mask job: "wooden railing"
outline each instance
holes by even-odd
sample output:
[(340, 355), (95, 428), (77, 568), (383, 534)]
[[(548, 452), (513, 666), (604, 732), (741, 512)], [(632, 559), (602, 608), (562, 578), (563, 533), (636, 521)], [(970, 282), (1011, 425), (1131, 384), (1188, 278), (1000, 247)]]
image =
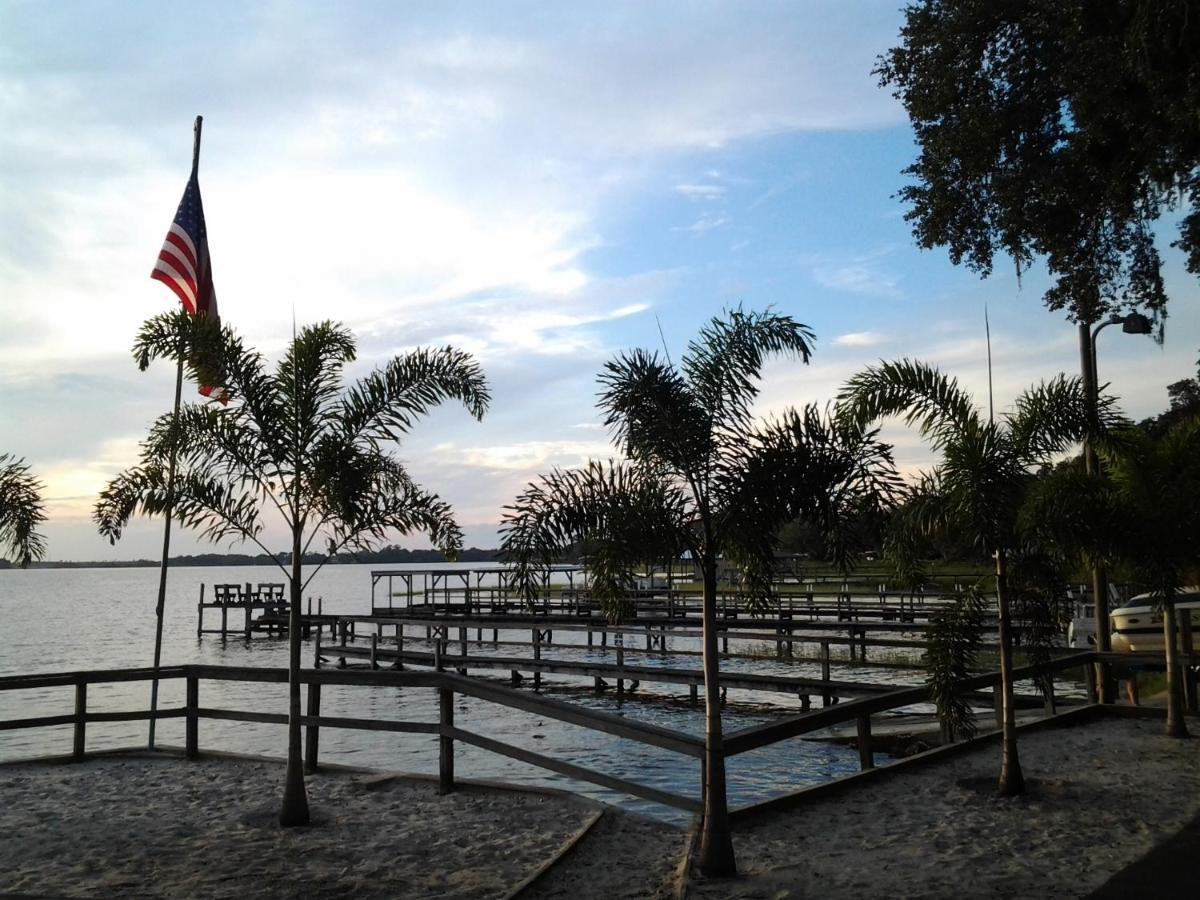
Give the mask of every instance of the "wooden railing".
[[(445, 671), (412, 672), (408, 671), (303, 669), (299, 678), (307, 687), (307, 707), (300, 724), (306, 729), (304, 753), (307, 772), (319, 768), (320, 729), (333, 728), (435, 735), (439, 737), (439, 792), (451, 792), (455, 781), (454, 744), (461, 742), (563, 775), (695, 814), (703, 808), (700, 799), (662, 790), (507, 743), (455, 725), (453, 697), (457, 694), (681, 754), (697, 760), (697, 775), (704, 752), (703, 738)], [(849, 702), (728, 733), (722, 749), (726, 758), (843, 723), (856, 722), (861, 769), (873, 768), (871, 716), (929, 701), (929, 687), (918, 686)], [(0, 692), (74, 686), (76, 710), (71, 714), (0, 720), (0, 731), (70, 725), (74, 726), (73, 756), (79, 761), (85, 757), (88, 724), (149, 720), (149, 710), (102, 712), (88, 710), (88, 687), (97, 684), (150, 680), (154, 673), (148, 668), (0, 677)], [(200, 706), (200, 685), (206, 681), (287, 683), (287, 669), (198, 665), (164, 667), (158, 672), (162, 680), (185, 680), (185, 705), (153, 713), (157, 719), (185, 718), (185, 756), (197, 757), (200, 746), (200, 723), (202, 719), (287, 724), (286, 714)], [(425, 688), (438, 691), (438, 721), (430, 722), (321, 715), (321, 688), (330, 685)], [(1081, 667), (1090, 674), (1096, 653), (1084, 652), (1016, 670), (1015, 680), (1041, 679), (1052, 685), (1054, 676)], [(997, 687), (1000, 673), (988, 673), (965, 680), (961, 686), (965, 692)], [(1053, 688), (1046, 692), (1048, 713), (1054, 710)]]

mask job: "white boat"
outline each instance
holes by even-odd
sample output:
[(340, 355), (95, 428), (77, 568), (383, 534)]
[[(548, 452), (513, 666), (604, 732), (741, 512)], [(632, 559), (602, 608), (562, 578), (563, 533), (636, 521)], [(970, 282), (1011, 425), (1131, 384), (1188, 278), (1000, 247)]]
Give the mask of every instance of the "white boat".
[[(1162, 608), (1156, 608), (1156, 598), (1149, 593), (1132, 597), (1128, 604), (1111, 612), (1110, 619), (1112, 650), (1116, 652), (1163, 652), (1164, 646)], [(1182, 588), (1175, 602), (1177, 627), (1182, 627), (1184, 616), (1189, 616), (1192, 626), (1192, 652), (1200, 652), (1200, 585)]]

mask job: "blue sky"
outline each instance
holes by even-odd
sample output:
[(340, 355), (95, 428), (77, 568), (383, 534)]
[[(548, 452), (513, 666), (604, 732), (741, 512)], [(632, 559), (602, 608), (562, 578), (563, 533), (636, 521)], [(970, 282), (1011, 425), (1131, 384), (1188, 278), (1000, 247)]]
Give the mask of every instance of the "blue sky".
[[(734, 304), (777, 308), (814, 327), (819, 341), (811, 366), (779, 360), (768, 368), (760, 410), (765, 416), (790, 404), (829, 401), (849, 374), (880, 358), (915, 356), (941, 365), (985, 399), (983, 307), (990, 307), (998, 408), (1036, 380), (1079, 368), (1075, 329), (1040, 303), (1046, 280), (1035, 270), (1019, 281), (1004, 263), (985, 281), (914, 245), (895, 193), (915, 152), (904, 112), (869, 74), (876, 57), (894, 43), (902, 16), (893, 2), (521, 3), (5, 3), (0, 10), (0, 449), (26, 457), (47, 484), (51, 558), (123, 558), (155, 555), (159, 525), (139, 522), (115, 549), (96, 536), (88, 512), (104, 481), (133, 462), (147, 423), (170, 402), (171, 367), (138, 373), (127, 351), (139, 322), (175, 302), (172, 293), (147, 277), (188, 175), (193, 115), (205, 115), (201, 178), (221, 314), (263, 352), (276, 355), (290, 334), (293, 307), (300, 323), (331, 317), (348, 323), (360, 340), (359, 373), (414, 345), (453, 343), (477, 353), (492, 383), (495, 403), (482, 424), (449, 407), (431, 417), (397, 450), (416, 477), (454, 503), (471, 543), (492, 546), (501, 509), (536, 472), (612, 453), (593, 406), (597, 370), (620, 348), (660, 345), (658, 321), (675, 356), (703, 320)], [(1197, 285), (1169, 244), (1169, 223), (1162, 242), (1172, 303), (1164, 347), (1108, 329), (1101, 339), (1100, 372), (1136, 418), (1164, 408), (1166, 383), (1194, 374), (1200, 331)], [(895, 428), (898, 457), (911, 472), (931, 461), (915, 438)], [(186, 535), (175, 540), (179, 553), (203, 549)]]

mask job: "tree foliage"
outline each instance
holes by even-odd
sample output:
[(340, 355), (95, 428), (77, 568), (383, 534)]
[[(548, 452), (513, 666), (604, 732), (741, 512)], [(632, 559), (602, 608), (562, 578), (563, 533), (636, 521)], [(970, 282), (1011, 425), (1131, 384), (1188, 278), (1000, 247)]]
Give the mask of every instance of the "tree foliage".
[(998, 253), (1012, 256), (1020, 272), (1041, 256), (1055, 279), (1044, 299), (1051, 309), (1064, 309), (1076, 321), (1095, 322), (1111, 311), (1137, 306), (1163, 321), (1167, 299), (1153, 229), (1158, 216), (1182, 203), (1185, 209), (1176, 243), (1185, 253), (1189, 270), (1200, 275), (1200, 85), (1200, 4), (1195, 0), (1021, 0), (918, 0), (907, 7), (901, 45), (881, 56), (875, 73), (905, 105), (919, 145), (918, 159), (904, 171), (914, 180), (900, 190), (920, 246), (947, 246), (952, 260), (987, 275)]
[(626, 613), (631, 566), (647, 559), (674, 559), (686, 548), (703, 576), (703, 644), (706, 726), (704, 819), (698, 858), (705, 874), (734, 874), (735, 866), (726, 805), (715, 624), (717, 563), (721, 555), (740, 571), (739, 593), (759, 612), (771, 602), (777, 534), (784, 523), (801, 517), (816, 524), (839, 565), (848, 566), (855, 552), (846, 522), (867, 505), (889, 503), (898, 483), (889, 448), (878, 440), (877, 431), (808, 407), (757, 425), (753, 412), (762, 366), (769, 355), (788, 354), (807, 361), (811, 353), (812, 332), (786, 315), (734, 310), (707, 323), (676, 365), (655, 353), (638, 349), (618, 355), (601, 373), (599, 408), (624, 459), (546, 475), (526, 489), (505, 513), (502, 548), (529, 600), (536, 596), (535, 572), (573, 544), (587, 543), (593, 586), (613, 617)]
[(23, 459), (0, 453), (0, 552), (11, 557), (18, 566), (25, 567), (45, 554), (45, 540), (39, 529), (46, 519), (41, 492), (43, 488)]
[[(1033, 570), (1018, 564), (1030, 556), (1021, 527), (1021, 510), (1037, 469), (1086, 437), (1098, 441), (1119, 419), (1109, 398), (1101, 398), (1098, 415), (1091, 415), (1081, 380), (1060, 376), (1040, 384), (1019, 395), (1013, 411), (987, 420), (955, 380), (921, 361), (901, 360), (870, 367), (851, 378), (840, 394), (841, 413), (860, 427), (897, 415), (927, 438), (940, 457), (939, 464), (911, 489), (901, 510), (893, 519), (894, 534), (888, 542), (896, 565), (911, 567), (916, 535), (929, 536), (954, 532), (994, 560), (998, 610), (1004, 741), (999, 791), (1005, 794), (1021, 793), (1024, 784), (1017, 753), (1012, 677), (1012, 645), (1013, 609), (1041, 596)], [(951, 727), (961, 732), (968, 725), (947, 680), (967, 664), (959, 644), (971, 635), (960, 627), (971, 610), (964, 600), (949, 614), (942, 629), (950, 645), (932, 654), (936, 665), (933, 686), (941, 712)], [(1025, 619), (1036, 621), (1030, 610), (1024, 609)]]
[(328, 321), (305, 327), (292, 340), (272, 371), (262, 355), (246, 347), (233, 330), (179, 311), (148, 319), (134, 343), (134, 357), (143, 368), (156, 358), (183, 360), (201, 383), (226, 385), (235, 399), (227, 406), (190, 402), (156, 420), (142, 444), (140, 461), (110, 481), (95, 506), (94, 518), (101, 534), (116, 542), (134, 515), (172, 514), (180, 524), (215, 542), (251, 542), (269, 555), (263, 532), (271, 518), (282, 523), (292, 539), (288, 566), (273, 556), (290, 583), (288, 769), (281, 824), (295, 825), (308, 823), (308, 809), (300, 763), (300, 609), (303, 587), (302, 560), (314, 541), (323, 541), (328, 558), (344, 551), (369, 550), (390, 533), (424, 532), (449, 556), (457, 551), (463, 540), (449, 505), (414, 482), (402, 464), (389, 453), (388, 446), (402, 438), (431, 408), (447, 400), (459, 400), (475, 419), (483, 416), (490, 398), (482, 372), (470, 356), (453, 348), (419, 349), (394, 358), (348, 387), (344, 385), (344, 368), (356, 359), (355, 343), (347, 328)]

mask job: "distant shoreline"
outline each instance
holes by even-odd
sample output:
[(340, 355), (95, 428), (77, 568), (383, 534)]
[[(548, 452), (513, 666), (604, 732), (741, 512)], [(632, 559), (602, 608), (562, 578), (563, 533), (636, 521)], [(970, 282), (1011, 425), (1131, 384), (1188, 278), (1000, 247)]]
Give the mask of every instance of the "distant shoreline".
[[(304, 565), (331, 564), (399, 564), (444, 563), (448, 561), (444, 554), (435, 550), (409, 550), (401, 548), (386, 548), (372, 553), (356, 556), (344, 555), (331, 559), (319, 554), (306, 554), (303, 558)], [(265, 554), (207, 554), (176, 556), (169, 559), (169, 565), (183, 567), (274, 565), (278, 563), (287, 564), (291, 554), (281, 553), (275, 559)], [(159, 560), (139, 559), (135, 560), (79, 561), (62, 560), (33, 562), (29, 568), (38, 569), (111, 568), (135, 568), (158, 567)], [(456, 562), (495, 562), (499, 555), (499, 549), (482, 549), (472, 547), (459, 553)], [(0, 570), (18, 568), (5, 560), (0, 560)]]

